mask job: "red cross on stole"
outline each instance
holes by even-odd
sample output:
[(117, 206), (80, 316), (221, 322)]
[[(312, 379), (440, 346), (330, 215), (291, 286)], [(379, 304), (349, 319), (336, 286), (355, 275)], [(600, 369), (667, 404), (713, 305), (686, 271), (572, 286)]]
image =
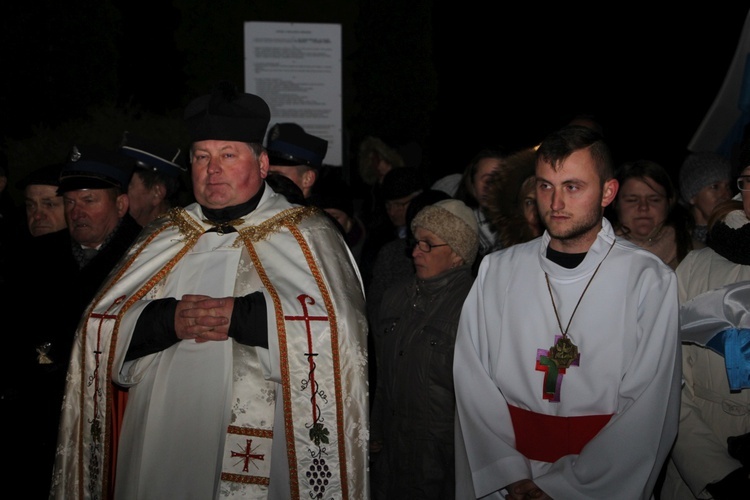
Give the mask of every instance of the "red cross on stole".
[(285, 320), (298, 321), (304, 321), (306, 330), (308, 346), (308, 350), (305, 354), (308, 358), (310, 368), (309, 373), (309, 384), (311, 392), (312, 416), (313, 423), (317, 423), (318, 418), (317, 411), (318, 411), (316, 399), (317, 387), (314, 376), (315, 368), (314, 357), (318, 355), (313, 351), (313, 341), (310, 321), (328, 321), (328, 316), (309, 316), (307, 305), (315, 305), (315, 300), (307, 294), (300, 294), (297, 298), (302, 307), (303, 315), (285, 315)]

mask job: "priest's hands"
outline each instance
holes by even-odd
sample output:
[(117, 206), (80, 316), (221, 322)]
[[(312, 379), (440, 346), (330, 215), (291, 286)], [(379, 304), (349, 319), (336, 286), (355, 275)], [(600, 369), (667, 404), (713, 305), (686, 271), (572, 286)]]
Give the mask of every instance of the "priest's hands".
[(204, 295), (185, 295), (178, 301), (175, 312), (175, 330), (177, 337), (183, 340), (188, 339), (195, 339), (196, 342), (219, 341), (227, 340), (234, 303), (234, 297), (215, 298)]
[(536, 485), (531, 479), (524, 479), (510, 484), (506, 488), (509, 493), (506, 496), (506, 500), (551, 500), (551, 497), (539, 488)]

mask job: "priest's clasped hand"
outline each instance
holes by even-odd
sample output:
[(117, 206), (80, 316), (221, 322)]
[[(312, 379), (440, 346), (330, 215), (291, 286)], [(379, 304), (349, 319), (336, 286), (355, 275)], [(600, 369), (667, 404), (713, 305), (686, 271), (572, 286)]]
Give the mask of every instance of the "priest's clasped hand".
[(227, 340), (234, 303), (234, 297), (213, 298), (205, 295), (184, 295), (177, 305), (175, 313), (175, 330), (177, 337), (184, 340), (194, 338), (196, 342), (219, 341)]

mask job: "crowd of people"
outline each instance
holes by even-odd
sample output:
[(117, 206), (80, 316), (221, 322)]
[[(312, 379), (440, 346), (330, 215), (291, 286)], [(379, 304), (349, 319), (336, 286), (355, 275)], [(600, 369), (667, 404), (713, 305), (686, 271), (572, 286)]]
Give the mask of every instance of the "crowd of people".
[[(396, 146), (370, 135), (358, 147), (357, 172), (368, 191), (361, 199), (325, 159), (329, 143), (294, 123), (274, 123), (265, 99), (221, 82), (184, 108), (187, 148), (124, 131), (115, 150), (81, 142), (72, 145), (68, 156), (27, 174), (15, 184), (25, 199), (15, 208), (5, 192), (0, 207), (3, 304), (24, 318), (23, 334), (11, 336), (2, 387), (2, 406), (10, 427), (34, 429), (23, 442), (6, 437), (10, 474), (38, 471), (27, 498), (321, 498), (382, 499), (741, 498), (750, 490), (750, 251), (741, 242), (750, 227), (750, 144), (731, 160), (712, 152), (689, 153), (677, 170), (646, 158), (616, 162), (599, 123), (586, 114), (577, 117), (526, 149), (508, 150), (496, 144), (477, 151), (448, 177), (433, 180)], [(7, 157), (0, 166), (0, 195), (8, 183)]]

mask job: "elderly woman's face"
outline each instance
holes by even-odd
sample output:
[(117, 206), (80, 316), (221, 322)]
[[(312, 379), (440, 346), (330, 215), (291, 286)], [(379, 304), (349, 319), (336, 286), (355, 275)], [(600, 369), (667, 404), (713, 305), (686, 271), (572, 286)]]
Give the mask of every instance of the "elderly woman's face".
[[(421, 227), (417, 226), (414, 233), (414, 237), (417, 242), (425, 242), (430, 245), (428, 246), (423, 243), (415, 244), (412, 250), (412, 256), (416, 272), (416, 276), (420, 279), (427, 279), (437, 276), (450, 269), (461, 264), (463, 260), (451, 248), (445, 241), (434, 233)], [(428, 247), (429, 251), (422, 250), (420, 246)]]

